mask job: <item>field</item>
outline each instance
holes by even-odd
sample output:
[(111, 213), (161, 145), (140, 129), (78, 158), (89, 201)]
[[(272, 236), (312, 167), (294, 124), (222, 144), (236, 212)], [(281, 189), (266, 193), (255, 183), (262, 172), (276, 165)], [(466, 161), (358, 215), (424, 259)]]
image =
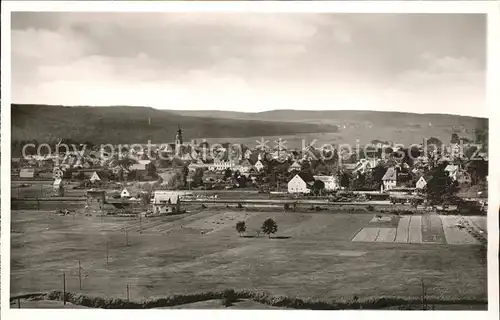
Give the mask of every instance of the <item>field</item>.
[[(440, 216), (432, 214), (422, 215), (395, 217), (391, 220), (384, 226), (384, 220), (375, 218), (370, 221), (370, 226), (363, 228), (353, 237), (352, 241), (357, 242), (386, 242), (407, 243), (422, 244), (420, 243), (439, 244), (470, 244), (479, 245), (481, 242), (481, 238), (486, 239), (486, 217), (465, 217), (449, 215), (450, 216)], [(466, 224), (472, 228), (465, 228)], [(375, 224), (383, 226), (374, 227)], [(473, 234), (479, 235), (475, 238)]]
[[(175, 216), (141, 219), (132, 218), (86, 217), (80, 215), (60, 216), (44, 211), (12, 211), (11, 294), (62, 290), (64, 273), (67, 291), (97, 296), (127, 298), (127, 286), (130, 300), (227, 289), (264, 291), (274, 295), (327, 300), (357, 296), (361, 299), (381, 296), (418, 297), (420, 293), (420, 278), (425, 281), (429, 297), (486, 299), (487, 293), (486, 251), (482, 245), (472, 244), (449, 245), (444, 242), (426, 243), (427, 217), (414, 216), (406, 223), (405, 217), (376, 220), (372, 214), (249, 212), (228, 209), (219, 211), (209, 210)], [(262, 223), (269, 216), (277, 221), (278, 233), (270, 238), (256, 234)], [(365, 238), (373, 242), (350, 241), (364, 228), (379, 229), (375, 237), (368, 231)], [(395, 233), (402, 223), (408, 232), (407, 243), (391, 241), (399, 236)], [(247, 231), (243, 237), (234, 230), (236, 222), (243, 220), (247, 222)], [(435, 239), (443, 239), (439, 231)], [(82, 287), (80, 291), (79, 262)], [(417, 226), (421, 226), (422, 232), (416, 232)]]

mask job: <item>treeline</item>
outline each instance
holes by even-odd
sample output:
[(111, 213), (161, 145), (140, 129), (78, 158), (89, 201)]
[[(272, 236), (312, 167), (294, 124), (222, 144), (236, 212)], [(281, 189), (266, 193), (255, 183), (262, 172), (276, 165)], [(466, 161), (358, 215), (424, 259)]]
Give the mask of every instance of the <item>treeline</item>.
[(75, 140), (91, 141), (100, 144), (119, 144), (146, 143), (150, 141), (157, 143), (173, 141), (179, 124), (186, 134), (185, 139), (204, 138), (269, 136), (307, 133), (336, 132), (339, 128), (335, 126), (304, 123), (272, 122), (255, 120), (236, 120), (179, 115), (171, 112), (142, 107), (74, 107), (35, 105), (24, 105), (12, 104), (12, 139), (29, 141), (34, 140), (44, 142), (51, 137), (64, 137)]

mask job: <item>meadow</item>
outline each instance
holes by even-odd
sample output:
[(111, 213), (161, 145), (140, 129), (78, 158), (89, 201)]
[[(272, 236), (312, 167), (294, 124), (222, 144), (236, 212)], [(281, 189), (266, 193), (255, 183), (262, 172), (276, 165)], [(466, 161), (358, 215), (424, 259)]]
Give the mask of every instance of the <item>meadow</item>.
[[(434, 228), (437, 240), (431, 243), (426, 242), (426, 217), (417, 216), (423, 230), (419, 239), (405, 242), (354, 241), (361, 229), (375, 226), (386, 227), (383, 222), (374, 221), (374, 214), (253, 212), (235, 209), (219, 210), (209, 209), (182, 215), (151, 218), (86, 217), (80, 214), (60, 216), (48, 211), (12, 210), (11, 295), (56, 290), (63, 291), (63, 273), (66, 280), (66, 291), (96, 296), (138, 300), (163, 296), (230, 289), (263, 291), (269, 294), (307, 299), (333, 300), (357, 296), (361, 299), (386, 296), (397, 297), (418, 297), (421, 293), (421, 280), (425, 283), (428, 296), (443, 299), (470, 299), (487, 300), (486, 248), (479, 243), (447, 242), (445, 229)], [(257, 236), (257, 231), (266, 218), (274, 218), (278, 225), (278, 233), (270, 238), (263, 235)], [(246, 221), (247, 230), (242, 237), (235, 230), (236, 221)], [(402, 221), (389, 220), (390, 227), (397, 229)], [(484, 225), (483, 219), (476, 219), (474, 226)], [(392, 237), (392, 232), (385, 232), (382, 237)]]

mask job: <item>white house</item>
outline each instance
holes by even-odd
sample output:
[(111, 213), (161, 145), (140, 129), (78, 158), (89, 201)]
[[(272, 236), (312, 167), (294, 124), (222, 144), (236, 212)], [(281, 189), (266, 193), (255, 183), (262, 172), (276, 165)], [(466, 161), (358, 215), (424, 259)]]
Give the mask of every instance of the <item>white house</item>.
[(303, 173), (299, 173), (294, 176), (288, 183), (288, 193), (309, 193), (311, 188), (315, 181), (313, 176), (309, 174)]
[(242, 174), (244, 174), (249, 173), (252, 168), (253, 170), (253, 166), (252, 165), (248, 159), (244, 159), (240, 164), (234, 167), (237, 170)]
[(254, 166), (259, 173), (264, 167), (264, 166), (261, 160), (258, 160), (255, 164)]
[(228, 169), (232, 169), (234, 168), (236, 164), (234, 160), (226, 160), (228, 161), (220, 160), (216, 159), (213, 164), (210, 165), (209, 170), (214, 171), (223, 171)]
[(420, 189), (420, 190), (424, 189), (427, 184), (427, 183), (423, 176), (422, 175), (416, 183), (416, 189)]
[(340, 189), (340, 185), (339, 185), (337, 177), (333, 176), (329, 176), (319, 175), (317, 176), (313, 176), (315, 180), (318, 180), (323, 182), (325, 186), (325, 190), (330, 191), (334, 191)]
[(91, 182), (96, 182), (101, 181), (100, 177), (98, 176), (97, 172), (94, 171), (90, 179)]
[(176, 212), (180, 211), (180, 197), (182, 193), (174, 191), (168, 191), (158, 190), (154, 192), (152, 201), (153, 211), (156, 214), (164, 214)]
[(33, 168), (24, 168), (20, 170), (19, 177), (22, 178), (34, 178), (35, 174), (35, 169)]
[(121, 193), (121, 198), (130, 198), (130, 194), (127, 189), (123, 189)]
[(63, 186), (62, 179), (56, 179), (53, 184), (53, 189), (55, 192), (59, 192), (60, 190)]
[(252, 155), (252, 151), (249, 149), (247, 149), (244, 154), (243, 158), (246, 159), (250, 159), (251, 155)]
[(389, 167), (386, 172), (382, 179), (382, 187), (381, 185), (382, 190), (380, 191), (389, 190), (393, 188), (396, 187), (397, 183), (397, 172), (395, 168), (393, 167)]
[(454, 180), (457, 180), (458, 166), (456, 165), (447, 165), (445, 169), (443, 169), (447, 172), (448, 172), (450, 178)]

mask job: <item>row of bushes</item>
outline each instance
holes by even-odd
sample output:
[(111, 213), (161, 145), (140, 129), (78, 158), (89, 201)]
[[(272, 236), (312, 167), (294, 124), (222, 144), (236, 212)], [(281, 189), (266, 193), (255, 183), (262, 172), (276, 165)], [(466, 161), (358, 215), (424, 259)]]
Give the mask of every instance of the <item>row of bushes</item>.
[[(362, 301), (356, 297), (334, 301), (322, 301), (314, 299), (302, 300), (304, 299), (282, 296), (272, 296), (267, 293), (244, 290), (237, 290), (229, 289), (224, 291), (193, 293), (195, 294), (175, 295), (161, 298), (149, 299), (139, 302), (128, 301), (124, 299), (114, 298), (91, 297), (77, 293), (66, 293), (66, 301), (75, 305), (79, 305), (92, 308), (115, 309), (147, 309), (174, 306), (210, 300), (221, 299), (226, 305), (230, 305), (240, 299), (249, 299), (264, 304), (277, 307), (296, 309), (319, 310), (376, 309), (384, 309), (389, 307), (400, 306), (416, 305), (421, 301), (422, 297), (410, 297), (406, 298), (398, 297), (390, 297), (368, 298)], [(429, 297), (425, 299), (427, 305), (487, 305), (487, 300), (483, 298), (460, 299), (441, 297)], [(39, 300), (43, 299), (63, 301), (63, 293), (60, 291), (53, 291), (48, 293), (40, 293), (11, 297), (11, 302), (20, 299), (35, 299)]]

